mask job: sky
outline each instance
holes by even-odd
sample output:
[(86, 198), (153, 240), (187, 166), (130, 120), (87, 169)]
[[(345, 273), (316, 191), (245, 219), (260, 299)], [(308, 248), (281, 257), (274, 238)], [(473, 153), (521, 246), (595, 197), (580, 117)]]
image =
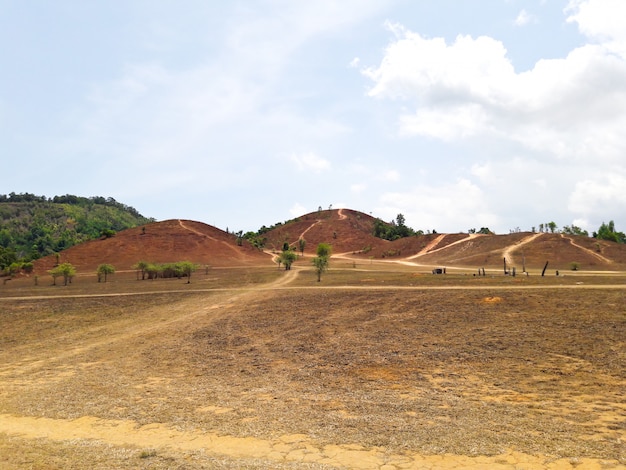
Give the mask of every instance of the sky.
[(350, 208), (389, 221), (403, 213), (407, 225), (417, 230), (454, 233), (487, 227), (499, 234), (536, 229), (548, 222), (594, 231), (612, 219), (618, 231), (626, 231), (626, 2), (619, 0), (235, 0), (227, 2), (200, 0), (54, 0), (0, 0), (0, 194), (23, 193), (111, 197), (157, 220), (180, 218), (201, 221), (222, 229), (253, 231), (324, 208)]

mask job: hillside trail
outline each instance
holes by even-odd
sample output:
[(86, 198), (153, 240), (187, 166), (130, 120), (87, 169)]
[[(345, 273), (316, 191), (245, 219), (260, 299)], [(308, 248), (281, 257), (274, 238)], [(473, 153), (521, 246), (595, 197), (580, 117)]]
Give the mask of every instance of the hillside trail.
[(199, 231), (188, 226), (180, 219), (177, 220), (181, 228), (188, 231), (200, 236), (220, 243), (237, 254), (238, 258), (241, 254), (239, 250), (230, 244), (222, 240), (220, 240), (205, 233)]
[[(310, 231), (314, 227), (319, 224), (324, 220), (321, 219), (316, 219), (316, 221), (314, 222), (305, 229), (298, 237), (295, 241), (290, 244), (290, 245), (294, 245), (299, 241), (297, 240), (303, 239), (305, 238), (305, 234)], [(344, 220), (348, 218), (348, 216), (343, 213), (343, 209), (339, 209), (338, 214), (339, 220)]]
[(592, 250), (582, 246), (576, 243), (572, 237), (567, 237), (566, 238), (564, 234), (561, 234), (561, 237), (564, 238), (568, 240), (570, 244), (583, 251), (590, 255), (591, 255), (599, 260), (604, 262), (608, 264), (613, 264), (613, 261)]
[(530, 243), (541, 236), (543, 233), (535, 233), (524, 238), (515, 244), (507, 246), (502, 252), (502, 256), (506, 261), (508, 265), (513, 266), (516, 264), (514, 259), (512, 253), (517, 250), (524, 245)]
[(455, 241), (445, 246), (438, 248), (436, 248), (444, 239), (447, 235), (443, 234), (437, 237), (416, 254), (405, 258), (405, 260), (410, 260), (415, 259), (424, 255), (429, 254), (435, 253), (448, 248), (455, 245), (465, 243), (475, 238), (482, 236), (482, 234), (468, 234), (468, 237)]

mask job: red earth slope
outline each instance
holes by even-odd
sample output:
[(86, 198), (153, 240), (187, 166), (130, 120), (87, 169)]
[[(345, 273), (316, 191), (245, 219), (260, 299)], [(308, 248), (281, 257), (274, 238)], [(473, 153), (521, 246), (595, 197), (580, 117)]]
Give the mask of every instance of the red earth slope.
[[(190, 261), (201, 265), (220, 266), (229, 266), (263, 264), (271, 262), (270, 257), (254, 248), (244, 239), (242, 246), (238, 246), (236, 237), (207, 224), (186, 220), (166, 220), (122, 231), (110, 238), (90, 241), (75, 246), (61, 252), (59, 261), (72, 263), (80, 272), (95, 271), (98, 265), (104, 263), (112, 264), (117, 270), (131, 269), (133, 265), (140, 261), (159, 263), (182, 261)], [(35, 273), (42, 273), (52, 268), (56, 262), (56, 256), (52, 255), (35, 261)]]

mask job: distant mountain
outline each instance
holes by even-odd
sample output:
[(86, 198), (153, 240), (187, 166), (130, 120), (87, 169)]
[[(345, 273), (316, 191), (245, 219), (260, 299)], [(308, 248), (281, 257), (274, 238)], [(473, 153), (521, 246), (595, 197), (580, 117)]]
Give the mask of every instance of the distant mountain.
[(27, 193), (23, 194), (12, 193), (8, 195), (0, 195), (0, 270), (18, 260), (34, 260), (66, 249), (89, 240), (110, 236), (119, 231), (148, 223), (154, 220), (143, 216), (133, 208), (118, 202), (112, 198), (96, 197), (87, 198), (70, 195), (48, 198)]

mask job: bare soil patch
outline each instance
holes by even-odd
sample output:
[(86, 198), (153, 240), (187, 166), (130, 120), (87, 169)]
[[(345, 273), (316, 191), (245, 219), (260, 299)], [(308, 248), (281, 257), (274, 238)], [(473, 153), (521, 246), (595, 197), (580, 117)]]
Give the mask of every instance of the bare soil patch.
[(626, 427), (626, 289), (609, 287), (556, 289), (548, 285), (524, 290), (512, 284), (488, 285), (469, 277), (429, 277), (413, 289), (411, 285), (421, 279), (408, 272), (356, 271), (330, 272), (322, 283), (290, 272), (289, 286), (277, 282), (272, 273), (242, 276), (239, 269), (221, 275), (242, 279), (230, 289), (217, 281), (215, 273), (190, 285), (197, 290), (144, 293), (133, 289), (146, 283), (128, 281), (115, 288), (133, 295), (45, 297), (10, 296), (6, 287), (0, 300), (0, 467), (9, 468), (463, 468), (470, 466), (492, 468), (624, 468)]

